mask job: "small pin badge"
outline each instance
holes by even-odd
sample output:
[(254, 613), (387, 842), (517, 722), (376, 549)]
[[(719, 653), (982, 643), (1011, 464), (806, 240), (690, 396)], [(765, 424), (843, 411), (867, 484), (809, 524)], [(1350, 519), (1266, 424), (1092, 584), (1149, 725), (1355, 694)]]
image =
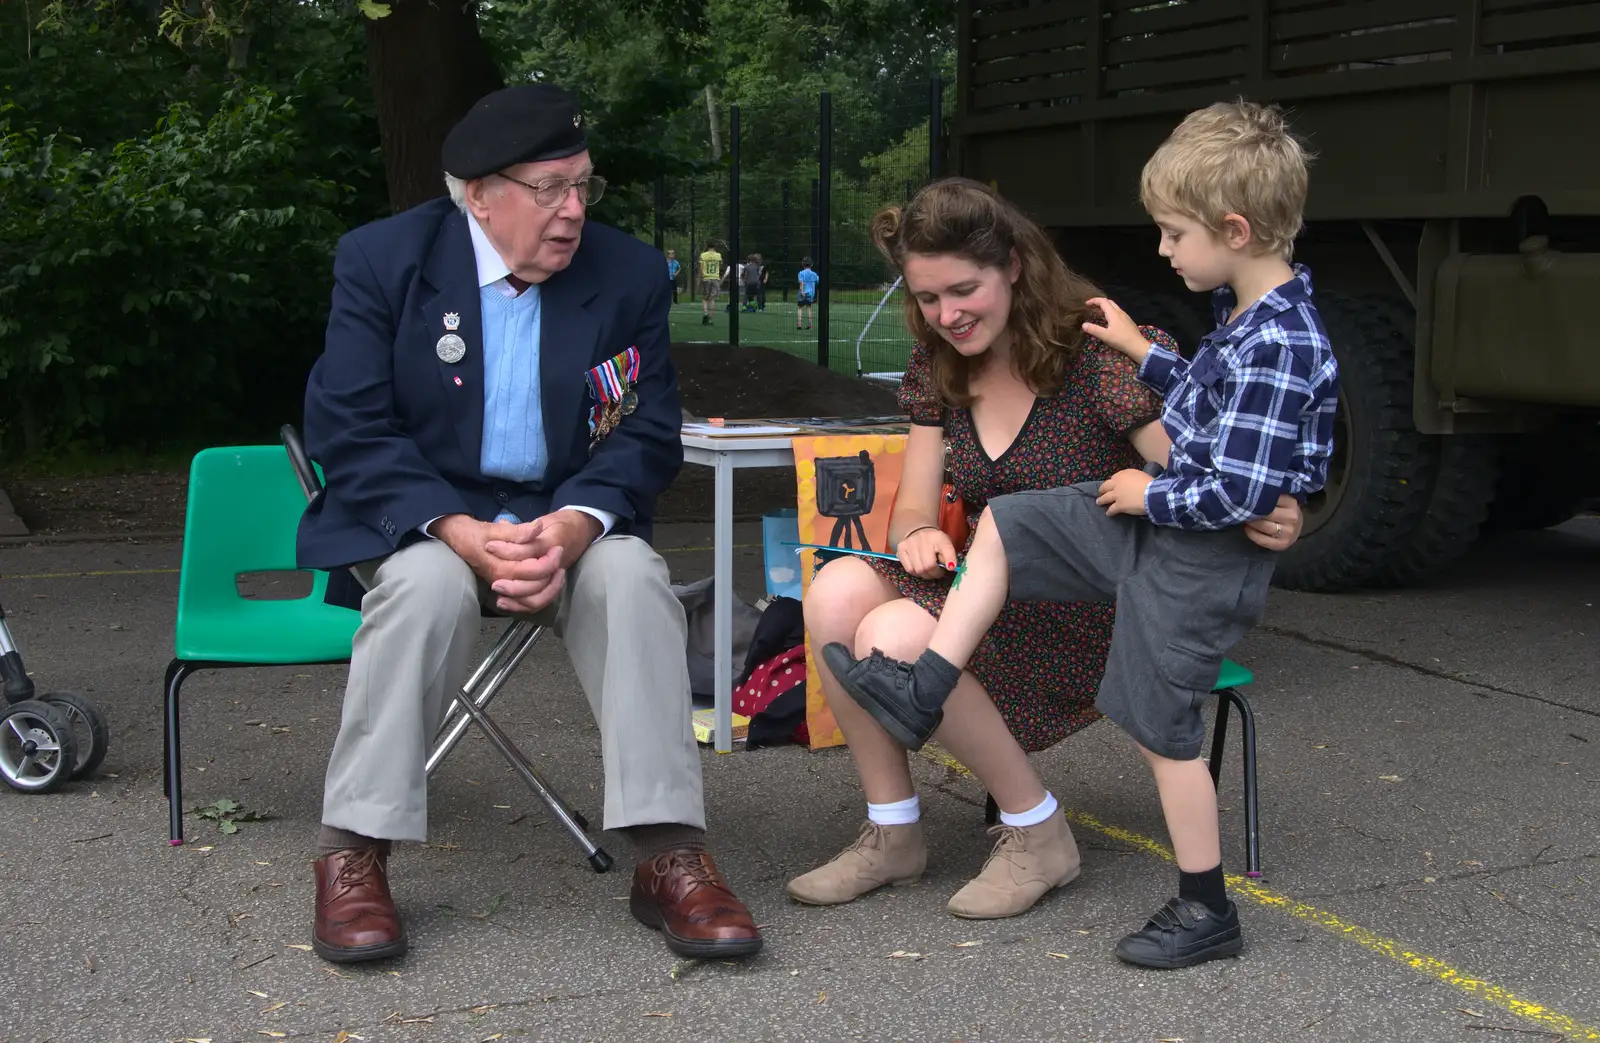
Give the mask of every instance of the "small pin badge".
[(448, 312), (444, 314), (444, 328), (448, 331), (455, 331), (459, 329), (460, 325), (460, 313)]
[(574, 127), (581, 127), (583, 118), (581, 113), (575, 113), (573, 116), (573, 123)]
[(448, 333), (439, 339), (436, 345), (436, 354), (441, 361), (451, 364), (458, 363), (464, 358), (466, 351), (466, 345), (462, 338), (453, 333)]
[(463, 382), (461, 377), (457, 376), (453, 378), (455, 385), (459, 387), (463, 386)]

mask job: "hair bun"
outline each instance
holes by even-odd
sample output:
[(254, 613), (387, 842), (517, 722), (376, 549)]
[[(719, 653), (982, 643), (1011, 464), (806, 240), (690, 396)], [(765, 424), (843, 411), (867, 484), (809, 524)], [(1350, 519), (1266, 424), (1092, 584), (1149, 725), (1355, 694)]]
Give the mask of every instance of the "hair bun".
[(874, 214), (869, 225), (869, 234), (872, 241), (880, 252), (890, 264), (898, 267), (901, 262), (896, 249), (904, 218), (903, 210), (900, 206), (890, 205), (882, 208)]

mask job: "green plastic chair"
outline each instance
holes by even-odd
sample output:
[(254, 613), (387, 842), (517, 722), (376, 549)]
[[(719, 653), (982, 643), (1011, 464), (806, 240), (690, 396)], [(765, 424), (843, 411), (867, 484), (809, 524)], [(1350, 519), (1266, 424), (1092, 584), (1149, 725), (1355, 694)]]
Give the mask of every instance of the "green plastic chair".
[(191, 466), (174, 644), (175, 655), (165, 674), (165, 792), (169, 802), (170, 844), (183, 843), (178, 697), (184, 680), (197, 670), (249, 666), (348, 662), (360, 612), (323, 603), (329, 574), (313, 569), (312, 591), (303, 599), (261, 600), (240, 596), (236, 578), (244, 572), (297, 571), (295, 536), (307, 500), (281, 445), (206, 448), (195, 456)]
[[(1253, 712), (1241, 689), (1253, 683), (1253, 674), (1240, 664), (1224, 658), (1217, 680), (1211, 689), (1219, 701), (1213, 732), (1209, 766), (1214, 785), (1219, 785), (1230, 707), (1237, 710), (1241, 719), (1243, 735), (1242, 741), (1243, 779), (1246, 833), (1246, 877), (1257, 878), (1261, 877), (1256, 757), (1256, 733)], [(991, 795), (987, 796), (985, 814), (988, 824), (992, 825), (998, 820), (999, 810)]]

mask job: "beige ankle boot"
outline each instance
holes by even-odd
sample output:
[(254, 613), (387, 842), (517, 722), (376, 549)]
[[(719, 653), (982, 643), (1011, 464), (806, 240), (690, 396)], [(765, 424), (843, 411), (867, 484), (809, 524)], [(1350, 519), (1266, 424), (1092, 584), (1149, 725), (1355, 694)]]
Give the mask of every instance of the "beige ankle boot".
[(950, 899), (947, 908), (955, 916), (972, 919), (1005, 918), (1025, 912), (1050, 890), (1072, 882), (1080, 873), (1080, 858), (1076, 843), (1060, 808), (1049, 818), (1035, 826), (1021, 827), (998, 825), (988, 831), (999, 838), (982, 872)]
[(864, 824), (859, 837), (832, 861), (789, 882), (787, 888), (788, 894), (800, 902), (816, 905), (844, 904), (885, 884), (902, 885), (916, 882), (924, 871), (927, 858), (921, 823), (881, 826), (869, 821)]

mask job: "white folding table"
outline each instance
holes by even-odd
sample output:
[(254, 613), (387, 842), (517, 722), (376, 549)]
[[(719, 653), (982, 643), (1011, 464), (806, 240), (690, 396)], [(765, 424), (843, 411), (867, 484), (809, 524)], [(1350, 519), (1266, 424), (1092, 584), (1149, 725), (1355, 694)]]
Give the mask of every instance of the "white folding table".
[(684, 433), (682, 439), (686, 462), (711, 467), (714, 471), (714, 718), (714, 747), (719, 754), (732, 751), (732, 639), (733, 473), (736, 469), (793, 467), (792, 435), (720, 436)]

